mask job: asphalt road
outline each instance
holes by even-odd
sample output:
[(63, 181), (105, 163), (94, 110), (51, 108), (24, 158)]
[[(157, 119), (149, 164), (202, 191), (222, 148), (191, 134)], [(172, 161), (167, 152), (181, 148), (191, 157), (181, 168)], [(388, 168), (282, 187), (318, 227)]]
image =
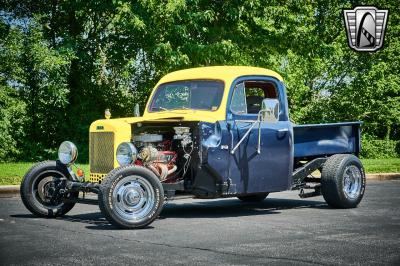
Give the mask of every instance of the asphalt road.
[(365, 197), (358, 208), (345, 210), (328, 208), (321, 197), (299, 199), (296, 192), (286, 192), (271, 194), (268, 199), (259, 204), (245, 204), (236, 199), (202, 200), (187, 199), (168, 203), (165, 207), (161, 217), (148, 228), (140, 230), (120, 230), (108, 224), (101, 215), (97, 206), (77, 205), (67, 216), (57, 219), (40, 219), (30, 215), (18, 198), (0, 198), (0, 265), (18, 264), (63, 265), (76, 264), (95, 265), (113, 264), (117, 265), (128, 264), (158, 265), (162, 264), (201, 265), (297, 264), (340, 265), (345, 264), (366, 265), (386, 264), (393, 265), (400, 265), (400, 179), (391, 181), (370, 181), (367, 185)]

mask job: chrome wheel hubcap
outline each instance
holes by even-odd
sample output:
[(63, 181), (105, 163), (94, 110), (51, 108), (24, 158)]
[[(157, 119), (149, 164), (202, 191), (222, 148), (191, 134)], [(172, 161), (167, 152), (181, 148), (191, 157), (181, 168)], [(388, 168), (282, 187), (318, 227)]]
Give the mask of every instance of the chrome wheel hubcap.
[(119, 181), (116, 186), (113, 192), (112, 197), (112, 205), (115, 207), (116, 213), (121, 219), (129, 221), (135, 221), (140, 220), (144, 218), (150, 213), (153, 208), (155, 204), (155, 192), (152, 186), (149, 181), (142, 177), (138, 176), (128, 176)]
[(343, 179), (343, 191), (347, 198), (351, 199), (355, 199), (360, 195), (362, 184), (362, 176), (361, 172), (359, 168), (353, 165), (350, 165), (345, 168)]

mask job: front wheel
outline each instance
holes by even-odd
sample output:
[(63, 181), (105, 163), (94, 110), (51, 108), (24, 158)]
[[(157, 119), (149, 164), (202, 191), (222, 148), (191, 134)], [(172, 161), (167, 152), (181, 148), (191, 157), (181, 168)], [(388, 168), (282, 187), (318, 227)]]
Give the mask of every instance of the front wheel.
[(325, 200), (331, 207), (338, 208), (355, 208), (359, 204), (363, 197), (366, 183), (366, 179), (364, 169), (360, 160), (356, 156), (347, 154), (340, 154), (329, 157), (323, 166), (321, 178), (321, 188), (322, 194)]
[(141, 228), (145, 227), (151, 223), (157, 218), (163, 207), (164, 199), (163, 187), (157, 177), (149, 170), (143, 167), (137, 166), (126, 166), (115, 169), (109, 173), (101, 185), (99, 196), (99, 203), (100, 209), (109, 222), (118, 227), (131, 229), (136, 228)]
[(68, 203), (62, 202), (64, 198), (77, 198), (80, 192), (73, 192), (66, 195), (60, 195), (59, 190), (63, 180), (71, 179), (66, 166), (57, 161), (44, 161), (35, 165), (25, 174), (20, 187), (20, 193), (22, 201), (26, 208), (32, 213), (40, 217), (55, 217), (64, 215), (72, 209), (75, 203)]

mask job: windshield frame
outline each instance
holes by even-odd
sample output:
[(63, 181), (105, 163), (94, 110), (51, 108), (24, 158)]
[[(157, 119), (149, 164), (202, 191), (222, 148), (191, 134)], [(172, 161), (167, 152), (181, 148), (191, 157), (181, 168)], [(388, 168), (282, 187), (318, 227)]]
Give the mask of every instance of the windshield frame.
[[(155, 113), (173, 111), (179, 110), (190, 111), (195, 111), (212, 112), (216, 112), (220, 109), (224, 99), (226, 87), (225, 85), (225, 81), (220, 79), (208, 79), (201, 78), (197, 79), (192, 79), (176, 80), (163, 83), (159, 84), (153, 91), (151, 98), (148, 104), (147, 111), (149, 113)], [(218, 106), (215, 110), (209, 109), (202, 109), (182, 108), (178, 108), (163, 110), (152, 110), (152, 106), (158, 91), (160, 88), (162, 86), (175, 83), (178, 82), (190, 82), (192, 81), (213, 81), (218, 82), (222, 84), (222, 96)]]

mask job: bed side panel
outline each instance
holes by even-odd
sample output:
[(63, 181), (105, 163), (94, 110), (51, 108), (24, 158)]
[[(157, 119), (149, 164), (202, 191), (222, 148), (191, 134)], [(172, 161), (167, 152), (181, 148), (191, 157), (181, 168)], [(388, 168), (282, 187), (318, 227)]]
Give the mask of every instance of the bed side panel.
[(350, 122), (348, 123), (320, 124), (316, 125), (298, 125), (294, 126), (294, 157), (300, 158), (307, 157), (311, 157), (329, 155), (341, 153), (353, 153), (358, 155), (360, 150), (360, 122)]

